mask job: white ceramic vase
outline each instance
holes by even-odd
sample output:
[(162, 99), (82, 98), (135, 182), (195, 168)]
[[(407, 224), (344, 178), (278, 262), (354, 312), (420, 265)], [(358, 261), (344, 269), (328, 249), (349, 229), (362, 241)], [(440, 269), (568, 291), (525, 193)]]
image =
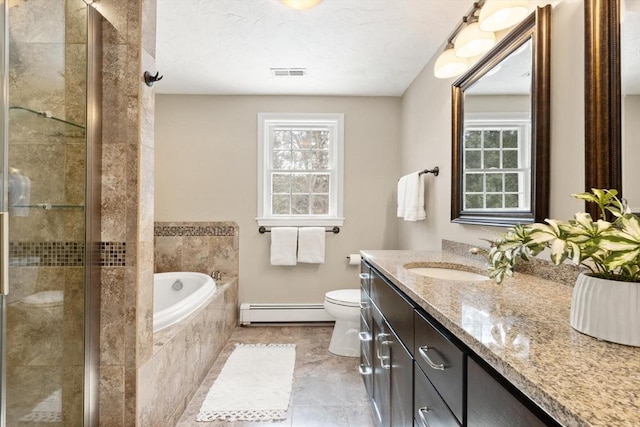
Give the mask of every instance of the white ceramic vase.
[(606, 341), (633, 346), (640, 346), (640, 283), (615, 281), (580, 274), (574, 287), (571, 308), (570, 323), (573, 328), (583, 333)]

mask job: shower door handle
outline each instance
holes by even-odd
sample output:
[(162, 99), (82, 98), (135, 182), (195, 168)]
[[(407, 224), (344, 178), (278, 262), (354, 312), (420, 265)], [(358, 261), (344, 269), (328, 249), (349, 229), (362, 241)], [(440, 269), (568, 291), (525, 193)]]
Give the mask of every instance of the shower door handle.
[(9, 212), (0, 212), (0, 295), (7, 295), (9, 291)]

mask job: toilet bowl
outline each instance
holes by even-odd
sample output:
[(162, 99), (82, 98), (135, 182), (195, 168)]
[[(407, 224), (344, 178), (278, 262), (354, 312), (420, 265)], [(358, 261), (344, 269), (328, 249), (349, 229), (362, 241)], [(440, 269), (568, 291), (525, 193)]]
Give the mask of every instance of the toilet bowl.
[(359, 357), (360, 351), (359, 331), (360, 327), (360, 289), (343, 289), (327, 292), (325, 295), (324, 308), (330, 315), (336, 319), (334, 328), (329, 348), (330, 353), (342, 356)]

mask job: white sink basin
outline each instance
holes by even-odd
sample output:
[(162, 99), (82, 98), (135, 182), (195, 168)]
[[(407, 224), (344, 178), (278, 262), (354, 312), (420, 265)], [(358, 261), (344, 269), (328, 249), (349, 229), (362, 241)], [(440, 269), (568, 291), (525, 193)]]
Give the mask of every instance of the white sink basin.
[(482, 281), (489, 280), (489, 277), (484, 275), (462, 270), (432, 267), (414, 267), (412, 268), (406, 268), (409, 272), (427, 277), (455, 281)]

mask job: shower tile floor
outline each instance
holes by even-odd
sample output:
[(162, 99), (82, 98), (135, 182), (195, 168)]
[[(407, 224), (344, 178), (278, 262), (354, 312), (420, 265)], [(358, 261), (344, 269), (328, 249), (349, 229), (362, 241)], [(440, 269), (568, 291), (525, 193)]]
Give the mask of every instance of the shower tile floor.
[[(328, 351), (333, 326), (250, 326), (237, 328), (226, 345), (198, 390), (177, 423), (176, 427), (235, 427), (275, 425), (297, 427), (369, 427), (375, 425), (369, 407), (363, 382), (358, 371), (359, 358), (335, 356)], [(233, 349), (236, 343), (296, 343), (296, 359), (291, 400), (286, 420), (269, 422), (229, 422), (225, 421), (197, 422), (196, 416), (206, 395)]]

